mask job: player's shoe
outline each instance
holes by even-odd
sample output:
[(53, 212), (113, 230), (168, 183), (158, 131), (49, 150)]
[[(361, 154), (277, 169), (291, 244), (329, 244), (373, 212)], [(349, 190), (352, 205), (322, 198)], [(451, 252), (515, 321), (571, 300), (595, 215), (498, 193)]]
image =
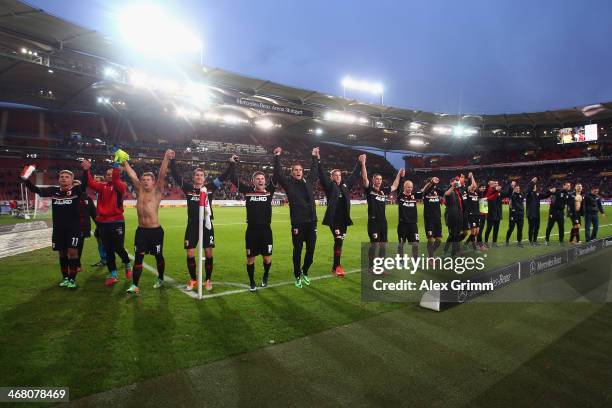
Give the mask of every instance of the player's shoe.
[(105, 282), (106, 287), (107, 286), (112, 286), (118, 281), (117, 277), (113, 276), (108, 276)]
[(131, 263), (126, 263), (128, 264), (124, 264), (125, 272), (125, 276), (126, 280), (131, 280), (133, 275), (132, 270)]
[(205, 289), (208, 291), (212, 291), (213, 288), (212, 283), (210, 279), (208, 279), (207, 281), (206, 279), (205, 285)]
[(308, 275), (303, 273), (302, 275), (302, 279), (303, 281), (306, 285), (310, 285), (311, 282), (308, 276)]
[(198, 282), (199, 281), (190, 279), (186, 286), (188, 290), (194, 290), (194, 288), (196, 288)]
[(265, 272), (264, 273), (262, 277), (261, 286), (262, 287), (266, 287), (268, 284), (269, 274)]
[(159, 289), (163, 287), (164, 285), (164, 281), (160, 279), (158, 279), (158, 281), (154, 284), (153, 288), (155, 289)]
[(69, 280), (68, 278), (64, 278), (62, 282), (59, 283), (59, 286), (62, 287), (67, 287), (69, 284)]
[(257, 289), (257, 287), (255, 283), (250, 283), (250, 290), (251, 292), (255, 292)]
[(342, 266), (340, 265), (339, 265), (335, 267), (333, 273), (338, 277), (343, 277), (345, 276), (345, 272)]
[(495, 241), (493, 244), (492, 242), (492, 247), (495, 248), (499, 248), (499, 246)]
[(107, 264), (104, 262), (101, 261), (103, 260), (99, 260), (99, 261), (93, 264), (90, 265), (93, 267), (97, 267), (104, 266)]
[(298, 288), (302, 288), (302, 285), (301, 278), (297, 277), (299, 278), (296, 278), (295, 283), (295, 287)]
[(522, 248), (525, 246), (520, 242), (517, 244), (517, 247)]
[(77, 287), (77, 286), (74, 280), (69, 280), (68, 284), (65, 286), (71, 289), (76, 289)]
[(131, 294), (139, 294), (139, 288), (133, 284), (126, 290), (126, 293)]

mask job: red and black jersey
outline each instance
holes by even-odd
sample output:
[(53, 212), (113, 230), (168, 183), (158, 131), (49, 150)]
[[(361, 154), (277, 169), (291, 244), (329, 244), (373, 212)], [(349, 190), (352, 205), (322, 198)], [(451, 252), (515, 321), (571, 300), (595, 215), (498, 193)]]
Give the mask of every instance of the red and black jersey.
[[(171, 173), (175, 182), (180, 186), (186, 197), (187, 203), (188, 219), (188, 223), (197, 223), (199, 218), (200, 188), (197, 188), (192, 184), (188, 182), (184, 182), (182, 176), (177, 169), (175, 161), (171, 159), (170, 166)], [(216, 178), (211, 182), (204, 184), (207, 191), (207, 197), (211, 211), (211, 220), (214, 219), (212, 206), (213, 196), (211, 193), (220, 188), (222, 183), (229, 175), (233, 168), (233, 163), (230, 163), (229, 167), (223, 174)]]
[(51, 197), (52, 201), (52, 216), (53, 228), (72, 228), (80, 232), (81, 222), (81, 211), (80, 196), (82, 193), (81, 186), (75, 186), (67, 190), (62, 190), (59, 186), (39, 187), (35, 185), (28, 180), (23, 180), (28, 189), (42, 197)]
[(368, 205), (368, 219), (372, 221), (386, 221), (386, 217), (385, 210), (386, 206), (387, 198), (390, 193), (390, 187), (382, 187), (376, 191), (370, 182), (369, 186), (364, 188), (366, 194), (366, 198)]
[(417, 209), (417, 199), (423, 198), (423, 193), (418, 191), (408, 195), (404, 194), (404, 192), (399, 193), (397, 201), (399, 214), (399, 223), (411, 223), (409, 224), (417, 223), (418, 218)]

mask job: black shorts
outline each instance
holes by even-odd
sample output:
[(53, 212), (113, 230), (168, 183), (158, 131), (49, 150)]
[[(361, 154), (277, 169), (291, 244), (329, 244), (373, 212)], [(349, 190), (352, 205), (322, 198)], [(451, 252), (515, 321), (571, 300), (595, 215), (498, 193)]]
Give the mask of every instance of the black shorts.
[(163, 246), (164, 232), (161, 226), (157, 227), (149, 228), (138, 227), (135, 234), (135, 252), (154, 255), (161, 255), (163, 251)]
[[(197, 247), (199, 240), (198, 223), (188, 223), (186, 229), (184, 237), (184, 249), (193, 249)], [(215, 248), (214, 235), (214, 227), (211, 223), (211, 228), (209, 231), (203, 224), (203, 248)]]
[(470, 229), (479, 227), (480, 222), (480, 218), (479, 214), (472, 214), (468, 215), (468, 228)]
[(54, 227), (52, 233), (52, 249), (55, 251), (60, 251), (65, 250), (71, 248), (78, 248), (81, 241), (83, 239), (82, 234), (80, 227), (70, 228), (63, 227), (57, 228)]
[(398, 240), (400, 242), (419, 242), (418, 225), (415, 223), (399, 223), (397, 228)]
[(370, 242), (388, 242), (387, 233), (388, 235), (388, 226), (386, 220), (382, 221), (376, 221), (368, 220), (368, 235), (370, 239)]
[(439, 218), (425, 218), (425, 228), (427, 237), (441, 238), (442, 236), (442, 228), (441, 219)]
[(273, 241), (273, 236), (272, 231), (269, 225), (252, 228), (248, 226), (245, 233), (246, 255), (248, 257), (255, 257), (259, 255), (266, 256), (272, 255)]
[(347, 226), (343, 225), (337, 225), (333, 226), (330, 226), (330, 229), (335, 240), (336, 239), (344, 239), (346, 235), (347, 231)]
[(570, 218), (572, 225), (581, 225), (581, 217), (579, 216), (570, 216)]

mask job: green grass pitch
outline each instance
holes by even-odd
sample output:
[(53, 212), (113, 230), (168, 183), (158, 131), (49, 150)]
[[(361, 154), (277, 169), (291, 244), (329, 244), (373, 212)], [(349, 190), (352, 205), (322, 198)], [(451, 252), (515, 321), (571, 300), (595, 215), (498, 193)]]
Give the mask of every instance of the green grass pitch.
[[(578, 339), (587, 339), (589, 351), (609, 352), (611, 305), (579, 304), (467, 304), (439, 314), (422, 309), (415, 304), (360, 303), (360, 273), (348, 274), (344, 279), (334, 278), (315, 280), (311, 287), (298, 289), (289, 284), (255, 292), (236, 293), (199, 301), (170, 286), (161, 290), (154, 290), (155, 274), (143, 270), (140, 296), (127, 296), (124, 291), (128, 286), (124, 278), (113, 288), (104, 287), (106, 269), (89, 267), (98, 259), (94, 238), (87, 240), (83, 258), (83, 270), (77, 281), (79, 288), (73, 292), (57, 286), (60, 277), (56, 254), (48, 248), (0, 260), (0, 386), (71, 386), (71, 400), (185, 368), (197, 366), (246, 352), (304, 337), (366, 319), (398, 313), (405, 325), (399, 327), (413, 343), (410, 349), (401, 350), (406, 364), (424, 361), (423, 353), (431, 353), (431, 365), (447, 372), (444, 382), (436, 385), (436, 374), (428, 370), (432, 382), (426, 387), (427, 379), (412, 384), (417, 392), (436, 394), (440, 387), (452, 387), (453, 379), (460, 379), (467, 387), (460, 402), (486, 406), (486, 394), (469, 394), (470, 381), (481, 381), (479, 376), (465, 377), (472, 370), (490, 370), (481, 374), (496, 379), (511, 378), (516, 389), (522, 384), (531, 384), (520, 393), (539, 395), (548, 383), (536, 384), (546, 370), (538, 364), (561, 364), (570, 359), (555, 375), (562, 376), (564, 369), (590, 370), (596, 385), (576, 388), (576, 400), (597, 401), (590, 393), (604, 392), (605, 366), (577, 362), (570, 356), (587, 351), (575, 350)], [(240, 289), (236, 284), (246, 284), (244, 240), (245, 208), (215, 208), (214, 282), (225, 282), (229, 285), (215, 284), (213, 294)], [(165, 208), (160, 210), (160, 220), (165, 232), (166, 275), (182, 285), (187, 281), (185, 254), (182, 246), (186, 215), (185, 208)], [(273, 213), (274, 249), (270, 283), (289, 282), (292, 278), (290, 229), (288, 207), (275, 207)], [(352, 213), (355, 225), (349, 228), (341, 261), (346, 271), (360, 269), (360, 243), (366, 241), (366, 206), (353, 206)], [(311, 277), (329, 276), (332, 259), (332, 238), (328, 228), (319, 224), (317, 246)], [(559, 247), (510, 249), (490, 258), (491, 266), (539, 254)], [(127, 209), (126, 249), (133, 255), (133, 240), (136, 223), (135, 209)], [(393, 206), (388, 206), (389, 238), (394, 241), (398, 210)], [(606, 218), (600, 218), (600, 236), (612, 234)], [(498, 241), (504, 242), (508, 216), (506, 206)], [(543, 206), (540, 236), (544, 235), (547, 207)], [(256, 277), (259, 282), (262, 272), (261, 257), (256, 263)], [(528, 343), (535, 325), (538, 338), (535, 343)], [(608, 334), (601, 333), (601, 320), (608, 323)], [(471, 347), (480, 353), (456, 354)], [(154, 266), (154, 258), (147, 256), (144, 262)], [(422, 219), (418, 229), (424, 237)], [(320, 221), (325, 208), (318, 209)], [(570, 221), (566, 220), (566, 241)], [(528, 234), (525, 221), (524, 240)], [(407, 320), (415, 324), (406, 328)], [(512, 398), (508, 387), (508, 402)]]

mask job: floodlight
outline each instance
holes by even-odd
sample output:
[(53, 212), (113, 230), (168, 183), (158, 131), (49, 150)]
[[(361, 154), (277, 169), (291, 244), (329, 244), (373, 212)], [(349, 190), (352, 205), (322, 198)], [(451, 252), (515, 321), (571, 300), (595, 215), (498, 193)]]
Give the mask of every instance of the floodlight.
[(190, 31), (182, 21), (174, 20), (167, 12), (152, 4), (142, 4), (129, 7), (120, 14), (118, 21), (120, 31), (128, 45), (141, 53), (157, 56), (187, 52), (201, 52), (202, 44), (197, 35)]

